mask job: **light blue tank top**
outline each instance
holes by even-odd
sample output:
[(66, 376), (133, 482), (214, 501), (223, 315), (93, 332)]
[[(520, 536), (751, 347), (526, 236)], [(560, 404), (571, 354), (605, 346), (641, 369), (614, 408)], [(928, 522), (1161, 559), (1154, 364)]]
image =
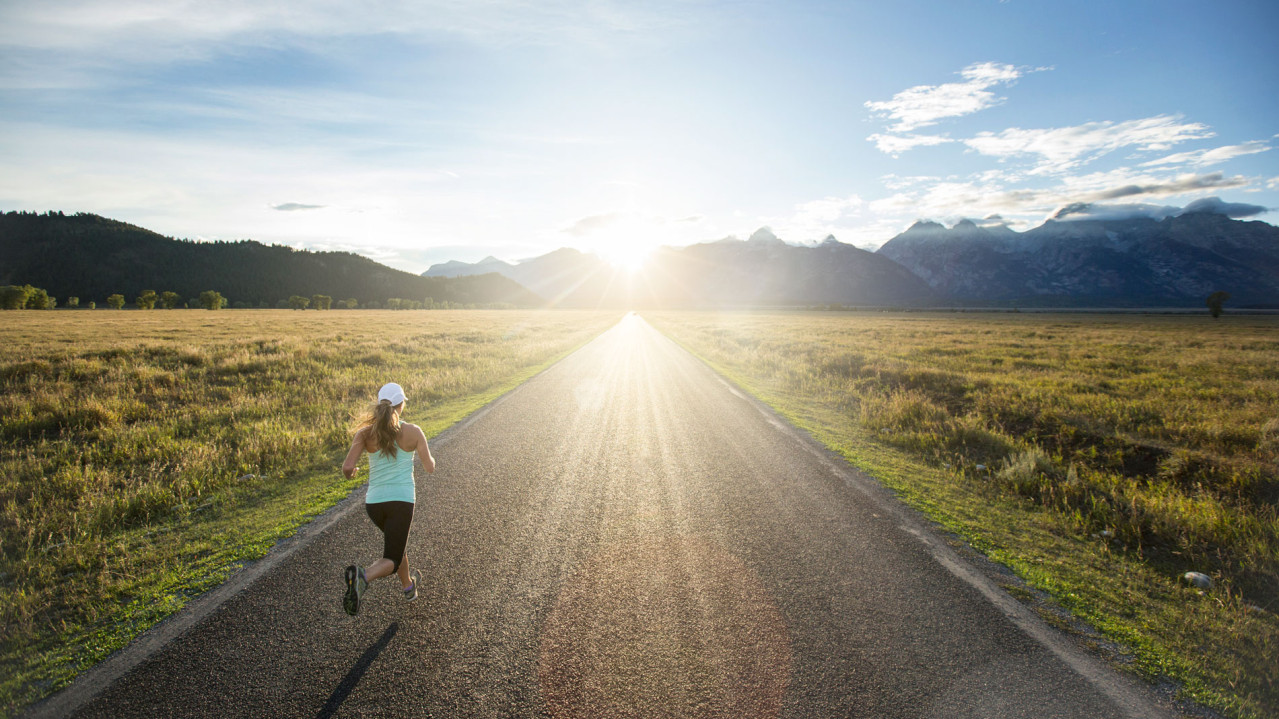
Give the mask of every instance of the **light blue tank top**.
[(415, 487), (413, 470), (415, 453), (398, 448), (394, 457), (389, 457), (379, 450), (369, 454), (369, 478), (366, 499), (367, 504), (391, 501), (415, 502)]

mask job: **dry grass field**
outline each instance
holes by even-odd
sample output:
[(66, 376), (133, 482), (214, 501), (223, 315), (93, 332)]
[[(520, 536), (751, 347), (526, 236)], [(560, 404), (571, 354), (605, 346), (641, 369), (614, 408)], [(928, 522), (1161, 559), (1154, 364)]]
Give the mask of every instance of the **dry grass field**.
[[(1185, 694), (1236, 717), (1262, 717), (1279, 711), (1279, 455), (1279, 317), (1018, 314), (744, 313), (644, 313), (649, 321), (743, 387), (896, 490), (906, 499), (1118, 643), (1113, 658), (1150, 676), (1173, 677)], [(1179, 580), (1186, 571), (1205, 572), (1215, 583), (1204, 593)]]
[(407, 416), (432, 436), (614, 324), (619, 313), (495, 311), (382, 312), (198, 311), (98, 311), (5, 311), (0, 362), (0, 590), (8, 599), (0, 605), (0, 705), (7, 715), (49, 693), (197, 595), (349, 493), (363, 479), (345, 480), (339, 470), (354, 412), (362, 411), (384, 381), (399, 381), (411, 399)]

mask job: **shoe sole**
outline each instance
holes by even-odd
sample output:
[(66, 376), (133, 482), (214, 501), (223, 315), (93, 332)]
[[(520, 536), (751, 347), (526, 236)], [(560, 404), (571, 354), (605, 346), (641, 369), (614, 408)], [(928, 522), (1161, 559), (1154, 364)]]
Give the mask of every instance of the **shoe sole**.
[(357, 588), (358, 578), (358, 571), (355, 565), (351, 565), (345, 568), (344, 576), (347, 588), (343, 600), (343, 606), (346, 613), (353, 616), (358, 614), (360, 602), (359, 592)]

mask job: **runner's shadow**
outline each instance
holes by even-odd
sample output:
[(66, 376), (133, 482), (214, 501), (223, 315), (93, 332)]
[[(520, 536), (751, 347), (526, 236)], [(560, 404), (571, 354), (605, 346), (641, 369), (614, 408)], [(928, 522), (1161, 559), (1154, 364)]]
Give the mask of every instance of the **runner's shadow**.
[(366, 671), (385, 648), (398, 631), (398, 621), (390, 625), (376, 643), (369, 647), (335, 689), (317, 715), (317, 719), (328, 719), (334, 715), (358, 683)]

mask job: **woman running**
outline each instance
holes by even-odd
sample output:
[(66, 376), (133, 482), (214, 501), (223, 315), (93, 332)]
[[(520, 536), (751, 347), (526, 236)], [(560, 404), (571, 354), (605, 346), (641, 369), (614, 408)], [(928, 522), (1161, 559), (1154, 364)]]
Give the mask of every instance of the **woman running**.
[(416, 598), (420, 572), (409, 569), (406, 548), (415, 503), (414, 460), (415, 452), (427, 474), (434, 472), (435, 462), (422, 429), (400, 419), (407, 399), (399, 384), (389, 382), (378, 391), (378, 401), (362, 421), (343, 464), (343, 472), (347, 478), (354, 477), (362, 453), (369, 453), (369, 476), (365, 511), (384, 536), (383, 556), (366, 567), (351, 565), (345, 568), (346, 590), (343, 601), (344, 610), (352, 616), (359, 612), (361, 599), (370, 581), (397, 573), (405, 596), (410, 601)]

